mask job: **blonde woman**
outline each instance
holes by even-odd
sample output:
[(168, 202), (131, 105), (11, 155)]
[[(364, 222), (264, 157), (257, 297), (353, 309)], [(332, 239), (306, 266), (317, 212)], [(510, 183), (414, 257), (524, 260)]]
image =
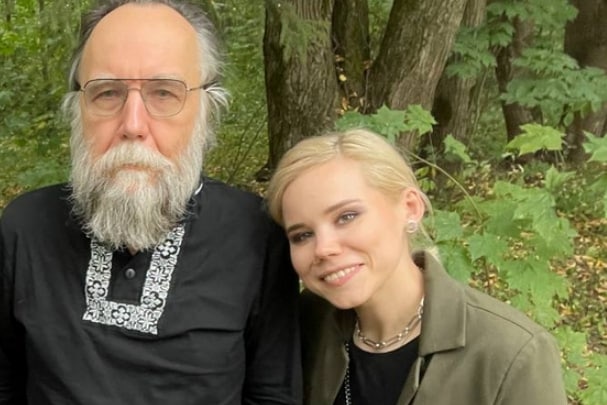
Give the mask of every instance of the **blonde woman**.
[(567, 403), (562, 381), (559, 352), (552, 336), (517, 310), (480, 292), (458, 283), (447, 274), (436, 256), (427, 251), (413, 251), (411, 240), (420, 231), (422, 217), (430, 205), (419, 187), (410, 167), (397, 151), (379, 136), (364, 129), (309, 138), (296, 145), (282, 159), (269, 185), (267, 198), (271, 214), (284, 228), (289, 238), (292, 263), (306, 288), (301, 297), (305, 403), (312, 405), (402, 405), (406, 404), (459, 405), (555, 405)]

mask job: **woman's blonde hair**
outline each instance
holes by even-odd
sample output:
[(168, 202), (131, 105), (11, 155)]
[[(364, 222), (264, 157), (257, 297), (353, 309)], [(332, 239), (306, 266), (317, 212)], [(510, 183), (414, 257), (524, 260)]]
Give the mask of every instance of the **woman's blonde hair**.
[(396, 199), (405, 188), (413, 188), (418, 191), (427, 209), (430, 210), (430, 204), (426, 196), (420, 189), (412, 169), (403, 156), (384, 138), (366, 129), (355, 129), (342, 132), (334, 132), (304, 139), (287, 151), (279, 163), (267, 188), (266, 197), (270, 214), (279, 224), (284, 225), (282, 211), (282, 201), (285, 190), (296, 178), (309, 169), (327, 162), (339, 156), (359, 163), (368, 184), (380, 190), (390, 197)]

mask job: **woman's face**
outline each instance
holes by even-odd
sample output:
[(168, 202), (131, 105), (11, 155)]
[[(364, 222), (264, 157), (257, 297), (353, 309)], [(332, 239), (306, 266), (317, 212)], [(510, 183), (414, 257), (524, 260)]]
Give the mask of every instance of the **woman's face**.
[(343, 158), (336, 158), (328, 162), (305, 171), (286, 188), (282, 202), (284, 223), (290, 243), (291, 258), (296, 271), (308, 289), (325, 298), (339, 308), (354, 308), (363, 305), (389, 287), (390, 281), (394, 276), (410, 259), (406, 228), (407, 221), (410, 217), (409, 201), (412, 192), (418, 200), (418, 194), (409, 188), (403, 191), (398, 199), (390, 198), (378, 189), (368, 185), (357, 162)]

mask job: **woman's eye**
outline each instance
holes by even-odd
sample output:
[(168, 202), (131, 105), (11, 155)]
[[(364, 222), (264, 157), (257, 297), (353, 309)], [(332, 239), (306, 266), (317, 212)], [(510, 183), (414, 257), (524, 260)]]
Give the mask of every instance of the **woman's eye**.
[(340, 215), (337, 222), (340, 224), (344, 224), (350, 222), (358, 216), (358, 213), (354, 212), (347, 212)]
[(300, 232), (288, 236), (289, 240), (292, 244), (302, 243), (303, 242), (312, 236), (312, 232)]

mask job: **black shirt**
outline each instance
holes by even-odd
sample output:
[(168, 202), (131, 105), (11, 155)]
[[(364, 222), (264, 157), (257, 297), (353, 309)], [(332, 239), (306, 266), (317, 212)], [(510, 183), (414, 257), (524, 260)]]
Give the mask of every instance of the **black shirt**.
[(155, 250), (131, 255), (124, 252), (113, 252), (85, 236), (71, 216), (65, 185), (49, 187), (20, 196), (5, 209), (0, 226), (0, 404), (61, 405), (108, 405), (179, 405), (296, 404), (300, 402), (300, 375), (298, 330), (296, 307), (298, 285), (288, 257), (288, 248), (283, 233), (262, 211), (260, 198), (205, 178), (203, 189), (191, 200), (191, 213)]
[[(351, 399), (351, 405), (392, 405), (396, 404), (401, 393), (410, 370), (418, 355), (418, 347), (419, 337), (403, 346), (393, 351), (384, 353), (371, 353), (358, 348), (352, 341), (348, 344), (349, 364), (348, 368)], [(333, 405), (346, 405), (344, 384), (340, 390)]]

